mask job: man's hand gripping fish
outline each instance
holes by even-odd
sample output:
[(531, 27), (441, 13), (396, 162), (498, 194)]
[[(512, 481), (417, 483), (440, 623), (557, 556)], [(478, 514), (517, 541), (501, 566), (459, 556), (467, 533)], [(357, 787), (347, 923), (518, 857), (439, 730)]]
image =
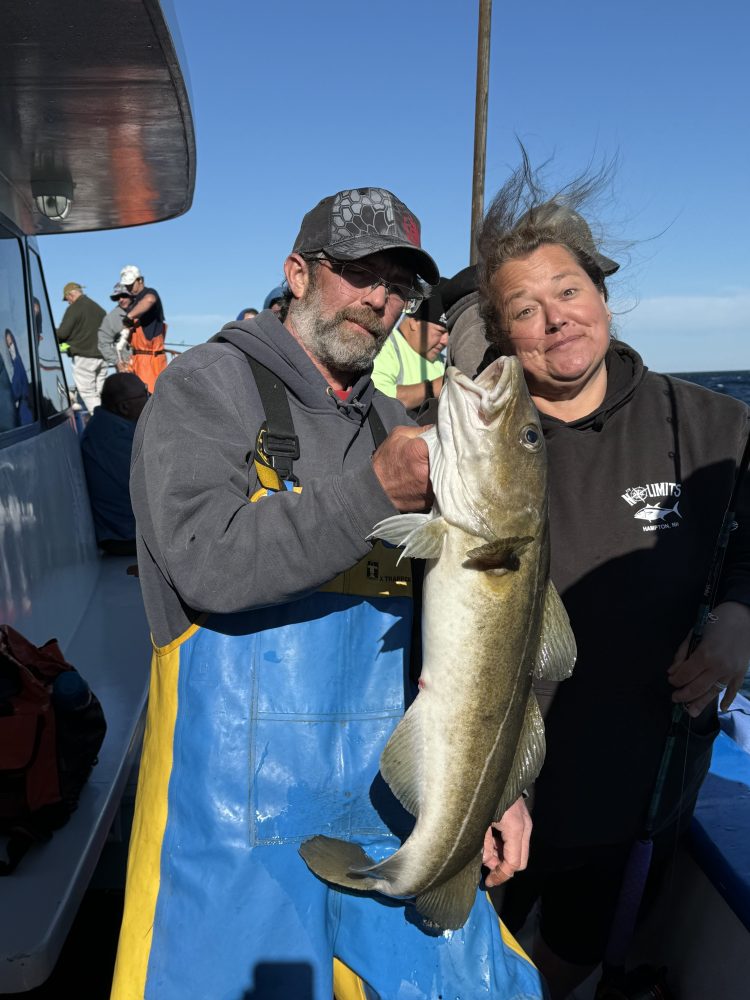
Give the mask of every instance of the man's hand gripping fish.
[(567, 615), (549, 578), (546, 461), (543, 435), (517, 358), (499, 358), (473, 382), (455, 368), (448, 369), (439, 402), (437, 425), (426, 433), (435, 501), (431, 514), (402, 514), (378, 523), (371, 535), (404, 547), (403, 555), (426, 559), (423, 614), (423, 663), (418, 695), (391, 736), (381, 756), (380, 771), (396, 797), (417, 820), (411, 834), (395, 854), (377, 864), (358, 845), (321, 836), (306, 841), (299, 850), (311, 870), (330, 883), (399, 898), (416, 897), (416, 910), (440, 928), (457, 929), (467, 921), (480, 881), (484, 833), (537, 777), (544, 758), (544, 726), (531, 686), (532, 676), (562, 680), (570, 675), (577, 654)]

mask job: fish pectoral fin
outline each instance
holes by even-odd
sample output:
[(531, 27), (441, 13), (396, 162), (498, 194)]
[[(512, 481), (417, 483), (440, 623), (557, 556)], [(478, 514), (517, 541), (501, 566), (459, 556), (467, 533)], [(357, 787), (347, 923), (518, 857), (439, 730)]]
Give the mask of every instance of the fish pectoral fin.
[(514, 536), (500, 539), (495, 539), (483, 545), (468, 550), (466, 554), (468, 562), (476, 568), (483, 570), (489, 570), (499, 573), (518, 570), (520, 563), (519, 555), (527, 545), (534, 540), (531, 536)]
[(418, 895), (415, 902), (416, 908), (421, 915), (442, 929), (457, 930), (466, 923), (475, 900), (481, 875), (481, 852), (476, 858), (450, 879)]
[(525, 789), (533, 783), (541, 770), (545, 754), (545, 735), (544, 724), (535, 695), (532, 690), (528, 697), (522, 729), (506, 785), (495, 813), (494, 821), (498, 822), (508, 808), (512, 805)]
[(377, 878), (368, 877), (367, 873), (377, 867), (377, 863), (357, 844), (320, 835), (303, 842), (299, 848), (299, 853), (313, 873), (325, 881), (350, 888), (366, 891), (374, 887)]
[(404, 548), (400, 558), (409, 557), (424, 559), (437, 559), (441, 553), (447, 525), (443, 517), (436, 517), (431, 514), (411, 513), (398, 515), (383, 520), (375, 526), (368, 539), (378, 538)]
[(420, 807), (423, 776), (420, 764), (424, 757), (421, 716), (423, 703), (418, 695), (399, 723), (389, 739), (381, 755), (380, 762), (381, 774), (393, 793), (406, 810), (414, 816), (418, 816)]
[(392, 516), (377, 523), (367, 537), (367, 540), (380, 539), (396, 546), (402, 545), (411, 532), (420, 527), (430, 519), (430, 515), (422, 513), (407, 513)]
[(577, 656), (575, 640), (566, 611), (554, 585), (548, 580), (545, 596), (542, 621), (542, 632), (533, 672), (535, 677), (548, 680), (563, 680), (571, 675)]

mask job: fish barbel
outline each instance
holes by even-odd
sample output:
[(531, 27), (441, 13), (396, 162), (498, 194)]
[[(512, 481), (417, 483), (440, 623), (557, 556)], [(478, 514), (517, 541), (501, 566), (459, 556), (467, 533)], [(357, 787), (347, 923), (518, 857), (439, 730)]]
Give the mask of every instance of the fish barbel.
[(575, 643), (564, 608), (549, 578), (546, 460), (543, 434), (517, 358), (499, 358), (473, 381), (454, 368), (447, 369), (435, 426), (426, 432), (435, 502), (430, 514), (401, 514), (379, 523), (371, 535), (404, 547), (402, 555), (426, 559), (423, 605), (423, 662), (418, 694), (385, 746), (380, 763), (381, 774), (401, 803), (417, 819), (410, 835), (395, 853), (377, 864), (356, 844), (319, 836), (304, 842), (299, 851), (312, 871), (325, 880), (345, 887), (400, 898), (415, 897), (416, 909), (427, 919), (443, 929), (459, 929), (468, 918), (480, 882), (482, 847), (486, 831), (536, 778), (544, 759), (544, 727), (532, 688), (532, 675), (559, 680), (570, 675), (575, 659)]

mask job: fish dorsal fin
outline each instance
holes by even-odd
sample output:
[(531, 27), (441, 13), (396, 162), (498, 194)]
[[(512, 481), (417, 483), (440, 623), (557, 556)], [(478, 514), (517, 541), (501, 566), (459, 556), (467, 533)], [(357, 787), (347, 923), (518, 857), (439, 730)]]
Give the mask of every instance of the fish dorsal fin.
[(424, 753), (422, 729), (422, 701), (418, 695), (392, 734), (381, 755), (380, 764), (381, 774), (393, 793), (406, 810), (414, 816), (418, 816), (421, 801), (422, 779), (421, 763), (424, 759)]
[(495, 822), (499, 820), (508, 808), (512, 805), (525, 789), (533, 783), (541, 770), (545, 754), (545, 734), (543, 720), (534, 694), (531, 690), (528, 697), (523, 726), (507, 782), (495, 814)]
[(475, 901), (481, 873), (481, 853), (467, 865), (467, 866), (445, 882), (420, 894), (416, 899), (416, 907), (419, 913), (428, 920), (442, 929), (459, 929), (466, 923)]
[(368, 537), (368, 541), (377, 538), (398, 546), (403, 546), (403, 552), (399, 558), (410, 557), (422, 559), (438, 559), (441, 553), (447, 524), (442, 517), (435, 517), (430, 514), (410, 513), (397, 515), (379, 522)]
[(466, 554), (468, 562), (478, 569), (491, 570), (498, 574), (517, 570), (520, 565), (520, 554), (527, 545), (534, 540), (531, 536), (513, 536), (508, 538), (495, 539), (483, 545), (468, 550)]
[(542, 632), (533, 673), (535, 677), (547, 680), (563, 680), (571, 675), (577, 655), (575, 640), (566, 611), (554, 585), (548, 580), (545, 595), (542, 622)]

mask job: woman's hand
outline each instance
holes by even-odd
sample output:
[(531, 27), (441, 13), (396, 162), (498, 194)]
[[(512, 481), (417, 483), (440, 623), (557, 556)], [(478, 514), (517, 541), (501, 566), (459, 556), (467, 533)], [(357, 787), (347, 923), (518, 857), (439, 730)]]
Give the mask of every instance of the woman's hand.
[(671, 700), (684, 704), (689, 715), (695, 717), (724, 689), (720, 707), (723, 712), (728, 709), (744, 681), (750, 659), (750, 607), (736, 602), (726, 602), (716, 607), (710, 616), (701, 642), (689, 659), (685, 659), (691, 634), (683, 640), (668, 671), (669, 682), (676, 688)]
[(519, 798), (503, 815), (500, 821), (491, 825), (485, 836), (482, 855), (482, 864), (491, 871), (485, 879), (485, 885), (489, 888), (500, 884), (510, 879), (516, 872), (525, 868), (528, 862), (530, 837), (532, 828), (532, 820), (523, 798)]

